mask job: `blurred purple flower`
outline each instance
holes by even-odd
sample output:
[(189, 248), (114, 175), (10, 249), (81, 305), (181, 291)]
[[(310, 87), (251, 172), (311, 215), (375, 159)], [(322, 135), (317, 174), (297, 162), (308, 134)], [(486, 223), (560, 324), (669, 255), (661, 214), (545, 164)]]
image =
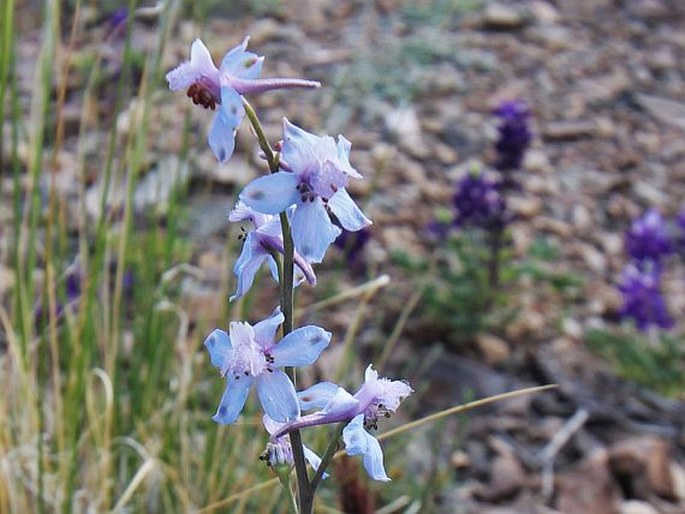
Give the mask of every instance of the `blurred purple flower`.
[(460, 228), (472, 227), (492, 231), (501, 229), (507, 224), (509, 216), (506, 210), (505, 200), (499, 191), (499, 183), (481, 173), (469, 173), (458, 182), (456, 191), (453, 197), (453, 205), (455, 209), (454, 225)]
[(219, 368), (221, 376), (226, 378), (227, 384), (219, 406), (213, 420), (221, 424), (229, 424), (235, 422), (244, 405), (252, 384), (256, 383), (257, 392), (265, 413), (272, 419), (279, 422), (288, 422), (297, 419), (300, 413), (300, 408), (294, 387), (287, 374), (278, 368), (288, 366), (297, 367), (311, 365), (330, 342), (331, 334), (319, 327), (311, 325), (299, 328), (288, 334), (279, 341), (275, 341), (277, 329), (284, 321), (284, 315), (278, 309), (272, 316), (253, 326), (245, 322), (232, 322), (229, 329), (230, 335), (220, 329), (215, 329), (206, 339), (204, 344), (209, 353), (212, 365)]
[[(229, 220), (233, 222), (250, 220), (255, 229), (239, 236), (244, 240), (243, 249), (234, 266), (234, 273), (237, 278), (237, 284), (236, 293), (229, 299), (232, 301), (243, 296), (251, 288), (256, 274), (260, 266), (267, 260), (273, 277), (278, 281), (278, 272), (273, 253), (284, 254), (284, 246), (280, 219), (272, 215), (259, 214), (240, 201), (229, 215)], [(306, 279), (311, 286), (316, 286), (316, 277), (310, 264), (295, 251), (294, 260), (297, 267), (294, 278), (296, 286)]]
[(619, 313), (621, 319), (632, 319), (639, 330), (646, 331), (652, 326), (664, 329), (673, 328), (674, 322), (669, 313), (660, 289), (660, 273), (657, 267), (651, 265), (649, 270), (641, 269), (633, 264), (629, 264), (622, 273), (619, 289), (623, 294), (623, 305)]
[(532, 138), (528, 119), (531, 111), (523, 100), (503, 101), (492, 113), (500, 119), (498, 129), (499, 135), (496, 143), (497, 159), (495, 166), (499, 171), (509, 171), (520, 169), (525, 152), (529, 146)]
[(446, 240), (450, 232), (453, 227), (453, 222), (451, 221), (448, 222), (439, 220), (433, 220), (426, 225), (426, 230), (432, 241), (442, 241)]
[(349, 231), (343, 228), (341, 233), (334, 242), (334, 245), (343, 252), (349, 265), (354, 266), (360, 265), (363, 261), (362, 252), (371, 237), (371, 230), (367, 227), (365, 227), (355, 232)]
[(172, 91), (187, 89), (187, 94), (195, 104), (213, 110), (220, 105), (209, 132), (209, 144), (217, 159), (223, 164), (229, 160), (234, 150), (235, 134), (246, 113), (242, 101), (242, 95), (286, 88), (319, 88), (321, 83), (314, 81), (281, 78), (269, 79), (258, 79), (262, 69), (264, 58), (246, 50), (249, 38), (247, 36), (241, 44), (233, 48), (225, 55), (219, 69), (214, 65), (210, 53), (201, 40), (196, 39), (191, 46), (191, 58), (165, 75)]
[(378, 373), (370, 364), (366, 370), (364, 383), (353, 396), (343, 388), (329, 382), (319, 383), (299, 393), (298, 396), (302, 410), (321, 409), (284, 425), (273, 435), (279, 437), (294, 430), (313, 426), (350, 421), (343, 431), (343, 437), (348, 455), (362, 455), (364, 468), (374, 480), (389, 481), (383, 465), (383, 454), (378, 440), (368, 433), (366, 429), (377, 429), (377, 419), (388, 417), (397, 410), (401, 401), (410, 395), (413, 391), (405, 381), (394, 381), (378, 377)]
[(625, 248), (627, 253), (635, 262), (638, 267), (643, 268), (647, 263), (651, 263), (657, 266), (660, 265), (662, 258), (674, 252), (673, 245), (664, 221), (659, 213), (656, 209), (650, 209), (640, 218), (633, 222), (631, 228), (627, 231), (625, 239)]
[(351, 143), (340, 134), (337, 142), (330, 136), (319, 137), (307, 132), (284, 119), (284, 140), (281, 153), (281, 171), (255, 179), (246, 186), (240, 194), (240, 199), (255, 211), (266, 214), (279, 214), (295, 204), (295, 209), (291, 217), (292, 236), (295, 248), (308, 262), (320, 263), (328, 247), (342, 232), (331, 220), (330, 212), (344, 229), (355, 232), (371, 224), (345, 189), (350, 177), (358, 179), (363, 178), (349, 163)]
[(119, 29), (121, 27), (125, 27), (128, 17), (128, 10), (125, 6), (116, 10), (108, 16), (107, 21), (108, 25), (110, 26), (112, 31)]

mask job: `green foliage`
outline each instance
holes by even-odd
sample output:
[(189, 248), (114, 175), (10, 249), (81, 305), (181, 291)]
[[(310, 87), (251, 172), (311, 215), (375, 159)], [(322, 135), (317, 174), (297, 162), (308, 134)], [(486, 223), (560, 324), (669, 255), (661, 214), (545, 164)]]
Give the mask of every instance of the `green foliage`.
[(662, 334), (652, 340), (647, 340), (644, 335), (632, 331), (619, 333), (615, 333), (604, 330), (591, 330), (585, 335), (592, 349), (607, 359), (623, 377), (666, 395), (676, 396), (681, 395), (685, 387), (685, 375), (683, 371), (685, 367), (685, 341), (682, 336), (674, 336), (667, 334)]
[[(536, 239), (527, 257), (522, 260), (514, 260), (511, 250), (507, 246), (499, 251), (499, 285), (494, 291), (489, 282), (488, 269), (491, 256), (491, 249), (486, 234), (477, 230), (466, 230), (446, 240), (436, 253), (435, 261), (430, 263), (401, 252), (393, 254), (394, 262), (412, 274), (431, 277), (421, 302), (421, 310), (417, 313), (430, 321), (431, 326), (449, 333), (454, 341), (470, 341), (479, 331), (488, 330), (500, 331), (517, 317), (517, 309), (511, 298), (521, 278), (529, 277), (539, 286), (549, 285), (559, 294), (572, 295), (579, 289), (583, 282), (572, 274), (551, 269), (551, 265), (559, 253), (544, 237)], [(442, 219), (439, 213), (436, 219)]]
[(401, 11), (403, 20), (410, 25), (426, 24), (435, 25), (446, 27), (451, 25), (463, 15), (480, 9), (484, 5), (484, 0), (426, 0), (422, 1), (410, 0), (404, 0)]

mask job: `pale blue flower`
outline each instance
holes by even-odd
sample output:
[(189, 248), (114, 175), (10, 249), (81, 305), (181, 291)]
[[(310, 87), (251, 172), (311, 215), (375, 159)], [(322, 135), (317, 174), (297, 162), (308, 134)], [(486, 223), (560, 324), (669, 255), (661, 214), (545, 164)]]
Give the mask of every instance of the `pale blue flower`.
[(394, 381), (378, 377), (378, 372), (370, 365), (366, 368), (364, 385), (353, 396), (343, 388), (328, 382), (319, 383), (298, 394), (302, 410), (321, 409), (284, 425), (274, 436), (279, 437), (290, 431), (318, 425), (343, 422), (349, 420), (350, 422), (343, 430), (343, 439), (348, 455), (362, 455), (364, 468), (374, 480), (389, 481), (383, 465), (383, 454), (379, 442), (366, 429), (377, 429), (377, 422), (380, 417), (388, 417), (397, 410), (401, 401), (414, 391), (405, 381)]
[(235, 134), (245, 114), (242, 98), (243, 94), (258, 93), (276, 89), (293, 88), (320, 88), (320, 82), (297, 79), (258, 79), (262, 69), (264, 58), (246, 50), (249, 38), (247, 36), (241, 44), (233, 48), (224, 56), (220, 68), (216, 68), (209, 52), (201, 40), (196, 39), (191, 46), (191, 60), (183, 63), (165, 75), (171, 91), (187, 89), (187, 93), (194, 103), (212, 110), (220, 106), (209, 132), (209, 145), (219, 161), (224, 163), (229, 160), (234, 150)]
[[(272, 254), (276, 252), (284, 254), (284, 247), (280, 219), (276, 216), (261, 214), (256, 212), (240, 201), (229, 215), (229, 220), (234, 222), (243, 221), (251, 221), (255, 229), (240, 236), (244, 243), (242, 251), (234, 266), (234, 273), (237, 278), (237, 284), (236, 293), (229, 299), (232, 301), (243, 296), (252, 286), (256, 273), (262, 264), (267, 261), (274, 279), (278, 280), (278, 270)], [(294, 260), (297, 267), (294, 279), (294, 285), (299, 285), (304, 279), (312, 286), (316, 286), (316, 277), (310, 264), (295, 251)]]
[(341, 135), (337, 142), (330, 136), (319, 137), (307, 132), (284, 119), (284, 136), (280, 164), (281, 170), (276, 173), (258, 178), (249, 183), (240, 194), (240, 200), (258, 212), (266, 214), (278, 214), (295, 205), (291, 218), (292, 234), (295, 249), (309, 262), (321, 262), (328, 247), (342, 231), (332, 221), (330, 215), (335, 216), (342, 227), (349, 231), (357, 231), (371, 224), (370, 220), (364, 215), (345, 189), (350, 177), (360, 179), (361, 175), (350, 165), (349, 158), (351, 143)]
[(313, 364), (321, 352), (330, 342), (331, 334), (316, 326), (307, 326), (296, 329), (278, 342), (275, 341), (276, 332), (285, 319), (283, 315), (278, 309), (272, 316), (258, 323), (254, 327), (245, 322), (232, 322), (229, 329), (230, 335), (220, 329), (215, 329), (206, 339), (204, 343), (209, 353), (212, 365), (219, 368), (221, 376), (226, 378), (227, 384), (218, 409), (213, 418), (217, 423), (230, 424), (236, 420), (244, 405), (251, 386), (255, 383), (260, 401), (265, 412), (272, 419), (279, 422), (288, 422), (297, 419), (300, 413), (300, 408), (294, 387), (288, 376), (278, 368), (288, 366), (299, 367)]
[[(287, 434), (276, 438), (272, 438), (267, 444), (266, 450), (263, 454), (262, 459), (267, 461), (268, 466), (275, 467), (285, 465), (285, 466), (294, 467), (294, 459), (289, 435)], [(313, 451), (304, 444), (303, 449), (304, 456), (307, 461), (314, 470), (318, 470), (321, 463), (321, 458)], [(280, 430), (284, 424), (275, 421), (267, 415), (263, 415), (263, 425), (271, 436)], [(323, 473), (321, 478), (325, 479), (328, 477), (328, 473)]]

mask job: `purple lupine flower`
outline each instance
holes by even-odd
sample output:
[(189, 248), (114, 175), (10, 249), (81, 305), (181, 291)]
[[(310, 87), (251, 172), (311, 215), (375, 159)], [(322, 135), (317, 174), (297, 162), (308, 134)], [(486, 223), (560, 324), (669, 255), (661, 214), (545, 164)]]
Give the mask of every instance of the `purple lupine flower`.
[(337, 144), (330, 136), (319, 137), (307, 132), (284, 119), (284, 138), (281, 154), (280, 171), (270, 175), (259, 177), (248, 184), (240, 194), (240, 200), (258, 212), (266, 214), (277, 214), (295, 205), (291, 218), (292, 236), (295, 248), (308, 262), (321, 262), (328, 247), (339, 235), (341, 231), (332, 221), (329, 212), (336, 217), (342, 227), (350, 231), (357, 231), (371, 224), (347, 192), (345, 188), (350, 178), (363, 178), (349, 163), (351, 143), (340, 134)]
[(504, 227), (508, 221), (505, 201), (498, 188), (499, 183), (481, 173), (470, 173), (462, 178), (457, 185), (457, 189), (453, 197), (453, 205), (455, 209), (454, 225), (461, 228), (468, 227), (481, 228), (487, 230), (498, 230)]
[[(236, 291), (229, 301), (232, 301), (243, 296), (251, 288), (257, 271), (264, 261), (267, 261), (273, 277), (278, 281), (278, 270), (272, 254), (276, 252), (283, 254), (284, 248), (280, 218), (271, 215), (259, 214), (239, 201), (229, 216), (229, 220), (233, 222), (249, 220), (254, 225), (254, 230), (240, 236), (244, 241), (243, 249), (234, 266), (234, 273), (238, 280)], [(299, 285), (305, 278), (311, 286), (316, 286), (316, 277), (310, 264), (295, 251), (294, 258), (297, 272), (294, 277), (295, 285)]]
[(640, 218), (633, 222), (631, 228), (627, 231), (625, 241), (625, 248), (630, 257), (636, 262), (639, 267), (644, 267), (646, 263), (651, 263), (658, 266), (663, 258), (674, 251), (673, 245), (664, 221), (659, 212), (655, 209), (650, 209)]
[(652, 326), (664, 329), (673, 328), (674, 322), (669, 312), (660, 290), (660, 272), (657, 266), (651, 266), (647, 269), (642, 269), (633, 264), (629, 264), (622, 273), (619, 289), (623, 294), (623, 305), (619, 313), (621, 319), (632, 319), (639, 330), (646, 331)]
[[(279, 466), (285, 466), (289, 469), (294, 466), (294, 461), (289, 434), (285, 434), (275, 438), (271, 438), (268, 443), (265, 452), (259, 458), (266, 461), (268, 466), (275, 468)], [(303, 449), (304, 457), (313, 469), (317, 470), (321, 463), (321, 458), (304, 444)], [(272, 436), (282, 428), (285, 424), (274, 421), (267, 415), (263, 415), (263, 424), (268, 433)], [(329, 473), (323, 473), (322, 478), (326, 479)]]
[(365, 429), (377, 429), (377, 422), (380, 417), (388, 417), (397, 410), (401, 401), (414, 391), (405, 381), (394, 381), (378, 377), (378, 373), (370, 364), (366, 370), (364, 383), (354, 396), (341, 387), (329, 382), (319, 383), (298, 394), (302, 410), (318, 409), (322, 410), (304, 416), (283, 426), (274, 436), (278, 437), (293, 430), (319, 425), (351, 421), (343, 430), (343, 439), (348, 455), (362, 455), (364, 468), (374, 480), (389, 481), (383, 465), (383, 454), (379, 442)]
[(495, 166), (499, 171), (510, 171), (515, 170), (521, 167), (525, 152), (529, 146), (532, 138), (528, 120), (530, 112), (525, 102), (521, 100), (514, 100), (501, 103), (493, 112), (500, 120), (498, 128), (499, 135), (496, 143), (497, 159)]
[(276, 331), (284, 320), (284, 315), (277, 309), (272, 316), (258, 323), (254, 327), (245, 322), (232, 322), (229, 329), (230, 334), (216, 328), (206, 339), (204, 343), (209, 353), (212, 365), (219, 368), (221, 376), (227, 378), (227, 384), (219, 406), (212, 420), (222, 424), (230, 424), (236, 420), (244, 405), (251, 385), (256, 382), (257, 393), (265, 413), (275, 421), (284, 422), (293, 421), (299, 417), (300, 409), (294, 386), (287, 375), (278, 368), (286, 366), (297, 367), (311, 365), (330, 341), (332, 334), (316, 326), (307, 326), (296, 329), (276, 343), (275, 339)]
[(246, 113), (242, 101), (242, 95), (252, 93), (260, 93), (271, 90), (289, 88), (319, 88), (321, 83), (315, 81), (279, 78), (271, 79), (257, 79), (262, 69), (264, 58), (246, 50), (249, 38), (247, 36), (241, 44), (230, 50), (224, 57), (219, 69), (214, 65), (210, 53), (201, 40), (196, 39), (191, 46), (191, 58), (165, 75), (171, 91), (187, 89), (187, 94), (195, 103), (212, 110), (220, 106), (209, 132), (209, 144), (214, 154), (221, 163), (227, 162), (233, 153), (235, 141), (235, 134)]

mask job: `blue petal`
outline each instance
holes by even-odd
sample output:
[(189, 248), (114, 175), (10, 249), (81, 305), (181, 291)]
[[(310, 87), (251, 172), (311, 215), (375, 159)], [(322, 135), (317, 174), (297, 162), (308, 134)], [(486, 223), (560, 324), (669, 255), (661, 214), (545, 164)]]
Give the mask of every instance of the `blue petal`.
[[(308, 446), (303, 445), (304, 457), (314, 470), (318, 470), (321, 463), (321, 458), (317, 454), (307, 447)], [(321, 475), (323, 479), (328, 479), (329, 474), (325, 472)]]
[(235, 142), (235, 134), (241, 122), (245, 115), (245, 111), (242, 102), (241, 96), (233, 89), (229, 87), (221, 87), (221, 104), (210, 128), (208, 139), (210, 147), (218, 160), (222, 163), (228, 162), (234, 150)]
[(277, 282), (279, 282), (279, 273), (277, 264), (275, 260), (272, 255), (269, 255), (268, 261), (267, 262), (273, 279)]
[(359, 414), (361, 406), (359, 400), (352, 395), (343, 388), (338, 386), (336, 393), (324, 407), (322, 413), (329, 417), (333, 417), (341, 419), (349, 419), (353, 418)]
[(329, 200), (327, 204), (345, 229), (352, 232), (360, 230), (372, 223), (362, 212), (347, 192), (345, 188), (340, 188)]
[(289, 169), (299, 174), (308, 171), (313, 171), (309, 168), (319, 165), (319, 159), (321, 143), (323, 138), (311, 134), (291, 123), (284, 118), (283, 128), (284, 138), (282, 152), (282, 156)]
[(229, 377), (219, 406), (216, 413), (212, 419), (216, 422), (222, 424), (230, 424), (234, 422), (243, 408), (251, 386), (255, 379), (250, 376), (242, 376), (237, 379), (234, 377)]
[(254, 239), (253, 233), (250, 233), (246, 238), (242, 251), (234, 266), (234, 273), (238, 280), (236, 291), (234, 295), (230, 297), (230, 302), (241, 297), (248, 292), (254, 282), (254, 278), (260, 266), (269, 255), (266, 252)]
[(316, 197), (313, 202), (305, 202), (298, 205), (292, 217), (292, 236), (295, 247), (299, 254), (308, 261), (316, 263), (321, 262), (329, 245), (340, 235), (341, 230), (332, 223), (320, 197)]
[(320, 382), (304, 390), (297, 393), (301, 408), (303, 410), (322, 409), (335, 395), (339, 387), (338, 385), (330, 382)]
[(297, 203), (300, 199), (300, 194), (296, 189), (300, 182), (300, 177), (295, 174), (287, 172), (277, 172), (277, 173), (260, 177), (250, 182), (243, 190), (240, 194), (240, 198), (244, 203), (258, 212), (265, 214), (277, 214), (284, 211), (290, 206)]
[(348, 455), (363, 455), (363, 464), (367, 472), (372, 479), (380, 481), (391, 481), (385, 471), (383, 463), (383, 455), (380, 443), (363, 428), (364, 415), (360, 414), (353, 419), (343, 430), (343, 437)]
[(275, 341), (275, 335), (279, 327), (284, 321), (284, 316), (278, 307), (269, 318), (261, 321), (254, 325), (255, 341), (263, 348), (267, 348), (273, 345)]
[(232, 354), (232, 347), (230, 339), (227, 333), (220, 329), (216, 329), (205, 339), (204, 344), (208, 351), (210, 356), (210, 360), (212, 365), (221, 369), (227, 366)]
[(257, 378), (257, 391), (263, 408), (266, 414), (275, 421), (285, 423), (293, 421), (299, 417), (300, 412), (299, 405), (294, 387), (288, 376), (281, 370), (276, 369), (272, 372), (263, 372)]
[(278, 367), (291, 366), (295, 367), (312, 365), (323, 350), (328, 346), (332, 334), (316, 326), (311, 325), (303, 327), (297, 329), (285, 336), (271, 351), (274, 361), (274, 365)]
[(224, 57), (221, 64), (220, 71), (222, 74), (226, 74), (244, 79), (256, 79), (260, 75), (263, 64), (263, 58), (254, 53), (246, 51), (247, 44), (249, 38), (245, 38), (242, 43), (229, 51)]

